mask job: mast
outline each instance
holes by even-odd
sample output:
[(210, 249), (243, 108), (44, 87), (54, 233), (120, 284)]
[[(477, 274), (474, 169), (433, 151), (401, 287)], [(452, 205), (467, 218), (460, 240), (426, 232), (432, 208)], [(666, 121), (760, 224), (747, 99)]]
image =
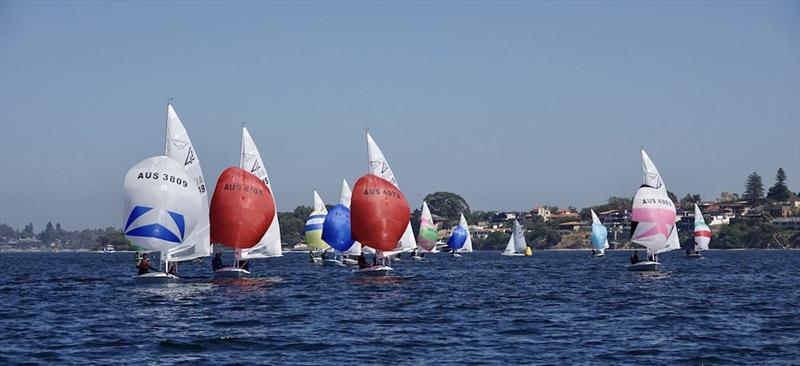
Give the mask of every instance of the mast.
[(164, 155), (167, 155), (167, 151), (169, 142), (168, 130), (169, 110), (169, 108), (173, 99), (172, 97), (168, 97), (170, 98), (166, 98), (167, 104), (166, 112), (165, 117), (165, 140), (164, 151)]

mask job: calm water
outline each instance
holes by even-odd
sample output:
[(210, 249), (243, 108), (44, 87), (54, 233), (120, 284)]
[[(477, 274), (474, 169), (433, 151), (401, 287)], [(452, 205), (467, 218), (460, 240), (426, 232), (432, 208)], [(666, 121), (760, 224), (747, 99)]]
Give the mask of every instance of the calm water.
[(507, 258), (491, 252), (474, 253), (458, 260), (443, 254), (428, 257), (424, 264), (406, 260), (395, 263), (396, 277), (378, 279), (358, 276), (345, 269), (312, 266), (304, 254), (288, 254), (282, 258), (254, 262), (252, 271), (262, 277), (225, 284), (209, 281), (210, 261), (181, 265), (178, 272), (187, 279), (170, 287), (133, 284), (133, 253), (0, 253), (0, 363), (77, 364), (343, 364), (349, 362), (364, 364), (643, 364), (655, 365), (698, 364), (721, 365), (800, 364), (800, 251), (711, 251), (704, 260), (686, 260), (680, 252), (662, 255), (663, 272), (648, 275), (626, 271), (628, 252), (612, 252), (605, 258), (591, 258), (587, 252), (536, 252), (532, 258)]

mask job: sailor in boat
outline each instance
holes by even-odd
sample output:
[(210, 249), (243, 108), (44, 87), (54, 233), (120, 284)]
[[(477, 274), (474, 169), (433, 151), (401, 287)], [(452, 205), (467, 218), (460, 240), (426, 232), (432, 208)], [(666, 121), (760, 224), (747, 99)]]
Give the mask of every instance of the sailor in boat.
[(221, 253), (216, 253), (212, 261), (212, 267), (213, 271), (216, 271), (220, 269), (224, 266), (222, 262)]
[(249, 272), (250, 269), (248, 260), (243, 260), (239, 262), (239, 268)]
[(323, 251), (320, 256), (323, 261), (325, 261), (327, 258), (326, 251)]
[(592, 256), (596, 255), (596, 253), (595, 249), (591, 249), (593, 250), (591, 252)]
[(155, 269), (151, 267), (149, 260), (146, 253), (144, 253), (141, 259), (138, 264), (138, 275), (142, 275), (147, 273), (151, 270), (155, 270)]
[(630, 258), (630, 260), (631, 264), (635, 264), (639, 262), (640, 262), (639, 256), (638, 254), (638, 250), (636, 250), (632, 255)]
[(362, 252), (358, 258), (358, 265), (359, 269), (361, 269), (368, 268), (369, 266), (367, 262), (366, 258), (363, 252)]
[(174, 276), (177, 276), (177, 264), (174, 262), (170, 262), (169, 264), (168, 273)]
[(309, 250), (309, 258), (312, 263), (313, 263), (316, 261), (314, 260), (315, 258), (312, 250)]

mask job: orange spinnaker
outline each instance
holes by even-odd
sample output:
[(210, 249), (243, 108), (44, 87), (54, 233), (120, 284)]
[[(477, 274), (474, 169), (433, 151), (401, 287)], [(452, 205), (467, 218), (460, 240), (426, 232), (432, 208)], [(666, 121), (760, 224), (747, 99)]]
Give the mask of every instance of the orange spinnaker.
[(275, 203), (270, 191), (262, 180), (245, 170), (235, 167), (230, 167), (223, 171), (217, 182), (210, 206), (210, 234), (212, 243), (220, 243), (228, 247), (239, 249), (249, 248), (258, 243), (272, 223), (275, 212)]
[(395, 249), (410, 221), (410, 209), (407, 201), (402, 192), (390, 182), (374, 175), (366, 175), (359, 178), (353, 189), (351, 205), (351, 226), (352, 238), (368, 246), (381, 251), (390, 251)]

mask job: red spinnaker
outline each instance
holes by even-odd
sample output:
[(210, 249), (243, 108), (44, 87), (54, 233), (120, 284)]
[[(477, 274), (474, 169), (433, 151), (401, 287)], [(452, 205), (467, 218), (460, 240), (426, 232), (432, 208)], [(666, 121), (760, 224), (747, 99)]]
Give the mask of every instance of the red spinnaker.
[(217, 182), (210, 206), (210, 234), (212, 243), (220, 243), (228, 247), (239, 249), (250, 248), (259, 242), (272, 222), (275, 212), (274, 200), (270, 191), (262, 180), (245, 170), (235, 167), (230, 167), (223, 171)]
[(390, 182), (374, 175), (364, 175), (356, 183), (353, 190), (351, 205), (351, 226), (352, 238), (368, 246), (381, 251), (390, 251), (395, 249), (410, 220), (410, 209), (407, 201), (402, 192)]

